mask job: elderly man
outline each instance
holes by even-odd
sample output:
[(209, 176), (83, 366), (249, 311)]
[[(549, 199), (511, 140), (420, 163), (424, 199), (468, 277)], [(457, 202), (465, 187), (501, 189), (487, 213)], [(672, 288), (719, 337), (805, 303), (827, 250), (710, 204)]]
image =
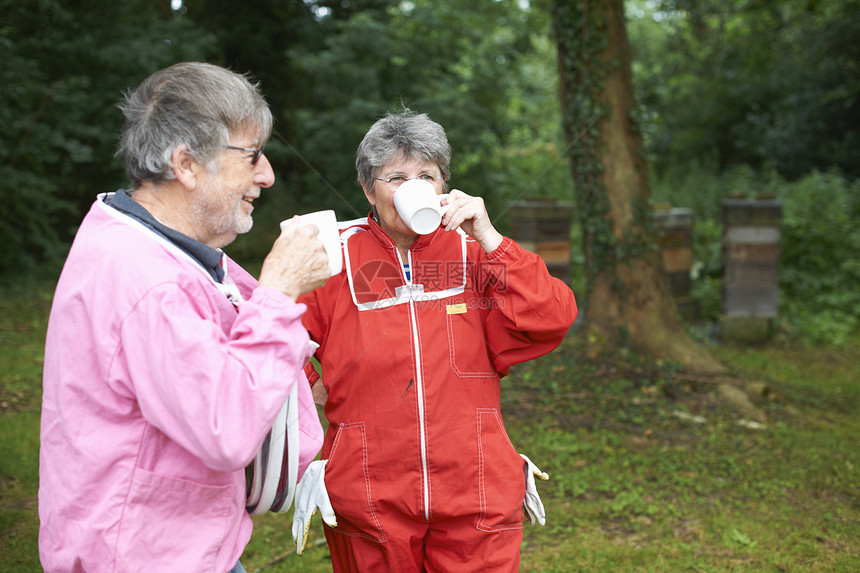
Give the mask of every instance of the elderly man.
[(329, 274), (325, 252), (314, 231), (287, 224), (265, 259), (257, 282), (219, 249), (252, 227), (253, 201), (274, 182), (274, 173), (262, 149), (272, 129), (272, 114), (256, 86), (239, 74), (205, 63), (182, 63), (157, 72), (126, 96), (121, 106), (127, 120), (119, 147), (131, 184), (129, 189), (100, 195), (81, 224), (56, 288), (46, 339), (40, 461), (40, 558), (46, 571), (201, 571), (222, 573), (243, 570), (238, 560), (251, 535), (252, 523), (246, 511), (245, 468), (254, 457), (296, 383), (303, 447), (300, 468), (306, 468), (321, 444), (321, 430), (303, 369), (311, 353), (302, 320), (305, 307), (294, 300), (324, 284)]

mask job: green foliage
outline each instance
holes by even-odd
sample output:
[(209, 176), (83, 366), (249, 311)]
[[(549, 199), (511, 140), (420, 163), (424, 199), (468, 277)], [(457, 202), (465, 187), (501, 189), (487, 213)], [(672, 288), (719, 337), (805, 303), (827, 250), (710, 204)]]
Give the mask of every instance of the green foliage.
[[(297, 111), (301, 126), (295, 137), (311, 163), (324, 167), (325, 183), (311, 173), (305, 184), (317, 201), (323, 198), (351, 216), (367, 212), (366, 202), (354, 178), (354, 151), (370, 124), (388, 111), (396, 111), (406, 106), (429, 115), (444, 126), (454, 150), (451, 186), (485, 197), (492, 215), (500, 215), (509, 201), (527, 194), (558, 195), (563, 164), (558, 159), (559, 127), (554, 74), (544, 64), (554, 56), (554, 46), (547, 40), (549, 23), (545, 13), (522, 9), (510, 1), (463, 5), (460, 1), (394, 3), (385, 10), (365, 9), (331, 23), (331, 31), (321, 49), (304, 55), (300, 63), (314, 93), (312, 104)], [(329, 186), (339, 191), (337, 201), (330, 197)], [(537, 176), (537, 185), (527, 184)]]
[[(49, 0), (26, 4), (0, 0), (4, 16), (0, 29), (1, 80), (0, 115), (7, 136), (0, 140), (0, 269), (6, 279), (39, 272), (41, 261), (60, 259), (95, 194), (122, 186), (124, 177), (112, 155), (121, 118), (115, 106), (122, 92), (156, 69), (179, 60), (208, 60), (257, 76), (277, 118), (276, 133), (266, 150), (277, 173), (276, 184), (259, 199), (254, 230), (228, 247), (231, 254), (252, 267), (259, 264), (274, 239), (279, 221), (297, 212), (334, 207), (342, 219), (362, 216), (368, 207), (354, 176), (354, 151), (369, 125), (386, 111), (407, 105), (442, 122), (454, 147), (452, 186), (484, 197), (497, 227), (507, 231), (507, 209), (513, 200), (538, 197), (576, 199), (579, 224), (573, 229), (575, 270), (591, 276), (641, 252), (644, 245), (635, 233), (617, 240), (607, 219), (608, 200), (601, 186), (595, 123), (606, 110), (594, 97), (612, 64), (596, 60), (605, 43), (597, 3), (540, 0), (525, 4), (512, 0), (472, 3), (444, 0), (341, 2), (337, 0), (252, 0), (237, 14), (228, 0), (195, 0), (174, 14), (166, 1)], [(854, 155), (857, 151), (857, 43), (853, 41), (858, 0), (830, 2), (652, 2), (626, 0), (637, 101), (635, 115), (648, 146), (654, 199), (695, 209), (695, 293), (706, 317), (719, 316), (721, 282), (720, 199), (726, 194), (776, 193), (785, 202), (781, 306), (789, 335), (838, 342), (857, 329), (856, 233), (845, 220), (856, 215)], [(844, 165), (843, 178), (822, 168), (816, 176), (810, 166)], [(561, 90), (569, 103), (562, 117), (558, 95)], [(557, 64), (570, 71), (560, 83)], [(591, 267), (582, 269), (588, 248)], [(646, 206), (635, 206), (641, 220)]]
[(156, 69), (182, 59), (203, 58), (209, 39), (188, 27), (187, 23), (173, 17), (166, 1), (160, 7), (144, 0), (121, 2), (99, 0), (20, 2), (0, 0), (0, 10), (5, 15), (0, 30), (0, 57), (4, 62), (0, 75), (4, 88), (0, 93), (0, 116), (6, 136), (0, 140), (0, 240), (4, 246), (0, 256), (0, 271), (30, 271), (38, 262), (61, 255), (85, 211), (98, 193), (116, 189), (124, 183), (119, 163), (112, 159), (121, 116), (115, 105), (122, 92)]
[(773, 164), (784, 177), (794, 179), (810, 171), (837, 166), (849, 177), (860, 176), (860, 75), (856, 74), (860, 50), (856, 41), (860, 4), (859, 0), (757, 2), (714, 0), (681, 3), (671, 0), (652, 2), (628, 0), (631, 40), (634, 52), (637, 94), (643, 109), (644, 132), (652, 161), (660, 169), (713, 157), (721, 169), (746, 164), (758, 167)]
[(791, 320), (792, 326), (814, 343), (844, 344), (850, 340), (850, 333), (860, 330), (860, 232), (857, 226), (860, 215), (860, 180), (848, 182), (836, 172), (812, 173), (793, 184), (787, 185), (780, 195), (784, 201), (781, 249), (781, 266), (780, 284), (786, 314)]

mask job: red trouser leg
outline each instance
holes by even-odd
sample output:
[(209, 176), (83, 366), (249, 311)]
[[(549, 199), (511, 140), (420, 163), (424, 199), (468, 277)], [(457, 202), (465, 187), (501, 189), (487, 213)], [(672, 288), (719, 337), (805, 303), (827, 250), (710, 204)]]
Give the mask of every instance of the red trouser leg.
[(325, 525), (325, 534), (331, 554), (334, 573), (394, 572), (401, 573), (465, 573), (470, 572), (509, 573), (519, 571), (520, 549), (523, 535), (521, 526), (488, 532), (477, 529), (475, 516), (470, 516), (430, 525), (422, 522), (401, 522), (397, 531), (387, 530), (385, 542), (380, 543), (362, 536), (348, 535)]

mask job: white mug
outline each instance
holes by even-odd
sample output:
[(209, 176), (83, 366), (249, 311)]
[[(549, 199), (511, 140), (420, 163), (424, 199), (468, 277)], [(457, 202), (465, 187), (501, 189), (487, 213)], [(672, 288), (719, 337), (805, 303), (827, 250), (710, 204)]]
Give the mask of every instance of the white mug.
[[(317, 237), (323, 244), (327, 253), (331, 276), (335, 276), (341, 272), (343, 261), (338, 226), (334, 210), (324, 210), (301, 215), (300, 214), (298, 223), (300, 227), (310, 224), (315, 225), (319, 231)], [(282, 229), (291, 222), (291, 218), (280, 223)]]
[(395, 192), (393, 200), (398, 213), (411, 230), (418, 234), (424, 235), (432, 233), (440, 226), (442, 217), (447, 209), (447, 205), (441, 205), (440, 201), (448, 195), (438, 195), (434, 186), (429, 182), (419, 179), (410, 179), (399, 186)]

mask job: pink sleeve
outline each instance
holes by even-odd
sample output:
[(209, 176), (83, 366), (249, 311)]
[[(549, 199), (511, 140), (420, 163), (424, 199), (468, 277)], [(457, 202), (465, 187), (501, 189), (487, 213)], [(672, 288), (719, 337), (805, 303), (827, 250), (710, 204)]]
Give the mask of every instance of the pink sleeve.
[(145, 419), (210, 467), (219, 471), (234, 471), (242, 468), (252, 460), (298, 377), (304, 379), (302, 369), (309, 357), (308, 336), (300, 320), (306, 308), (274, 290), (258, 287), (231, 318), (232, 324), (224, 325), (223, 300), (211, 297), (191, 284), (165, 283), (152, 289), (123, 321), (121, 327), (122, 346), (111, 367), (128, 371), (115, 373), (117, 377), (133, 381), (134, 391)]

